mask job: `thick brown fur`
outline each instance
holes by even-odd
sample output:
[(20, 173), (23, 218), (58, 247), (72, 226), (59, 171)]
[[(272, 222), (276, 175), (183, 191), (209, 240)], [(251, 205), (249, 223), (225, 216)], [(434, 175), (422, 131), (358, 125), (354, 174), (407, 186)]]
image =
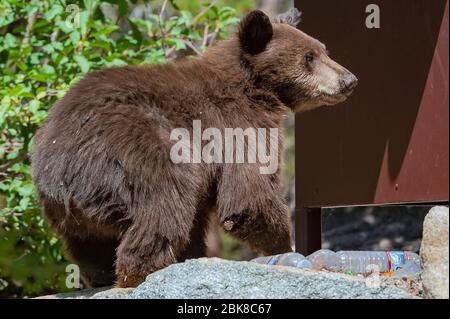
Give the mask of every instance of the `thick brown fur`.
[[(279, 173), (262, 175), (257, 164), (174, 164), (170, 159), (170, 148), (176, 142), (168, 139), (173, 128), (185, 128), (192, 132), (192, 120), (201, 120), (202, 127), (231, 128), (277, 128), (282, 131), (283, 119), (289, 109), (295, 110), (302, 105), (317, 105), (320, 96), (312, 65), (307, 65), (303, 58), (305, 52), (313, 50), (319, 55), (325, 54), (321, 44), (288, 24), (272, 23), (261, 11), (253, 11), (241, 23), (238, 35), (208, 50), (203, 57), (162, 66), (133, 66), (108, 69), (91, 73), (73, 87), (51, 110), (47, 119), (35, 136), (32, 158), (33, 177), (48, 221), (63, 239), (70, 255), (80, 267), (85, 281), (90, 286), (108, 285), (114, 282), (120, 287), (137, 286), (150, 273), (176, 262), (204, 255), (204, 240), (210, 212), (216, 212), (220, 223), (228, 232), (263, 254), (273, 254), (291, 251), (289, 214), (281, 193)], [(349, 72), (336, 64), (335, 71), (344, 75)], [(281, 159), (283, 141), (280, 137), (278, 151)], [(326, 100), (322, 104), (333, 104)]]

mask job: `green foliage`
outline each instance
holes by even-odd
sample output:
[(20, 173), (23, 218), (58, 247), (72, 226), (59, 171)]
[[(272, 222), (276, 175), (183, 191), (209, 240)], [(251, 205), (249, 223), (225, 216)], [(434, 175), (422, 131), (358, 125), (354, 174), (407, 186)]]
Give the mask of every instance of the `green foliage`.
[[(255, 0), (217, 0), (212, 3), (216, 3), (218, 7), (229, 6), (235, 8), (239, 12), (246, 12), (251, 10), (255, 8)], [(186, 10), (194, 12), (201, 10), (202, 4), (200, 1), (183, 0), (179, 0), (175, 2), (181, 10)]]
[[(35, 295), (53, 291), (65, 291), (65, 262), (61, 243), (48, 228), (41, 215), (31, 177), (29, 157), (34, 133), (46, 117), (49, 107), (59, 98), (65, 94), (70, 86), (88, 72), (98, 68), (145, 63), (162, 63), (190, 54), (200, 54), (212, 42), (227, 35), (238, 20), (234, 9), (214, 4), (195, 1), (179, 1), (137, 3), (137, 1), (115, 0), (100, 1), (96, 0), (73, 1), (61, 0), (1, 0), (0, 5), (0, 214), (0, 295), (13, 296)], [(129, 13), (140, 8), (143, 13), (139, 18), (132, 18)], [(199, 12), (194, 14), (187, 10), (187, 2)], [(162, 13), (161, 7), (168, 9)]]

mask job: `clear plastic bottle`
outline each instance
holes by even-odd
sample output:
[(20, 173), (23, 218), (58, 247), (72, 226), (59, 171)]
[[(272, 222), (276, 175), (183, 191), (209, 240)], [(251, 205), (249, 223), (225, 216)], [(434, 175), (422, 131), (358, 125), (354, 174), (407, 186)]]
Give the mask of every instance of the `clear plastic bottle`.
[(416, 253), (401, 251), (343, 251), (335, 252), (323, 249), (325, 250), (320, 250), (308, 256), (307, 258), (313, 265), (314, 269), (326, 269), (341, 272), (347, 272), (347, 271), (364, 274), (375, 271), (382, 272), (393, 272), (402, 269), (408, 269), (407, 273), (420, 272), (419, 257)]
[(330, 250), (326, 249), (321, 249), (306, 257), (312, 264), (313, 268), (317, 270), (325, 269), (329, 269), (334, 263), (334, 259), (336, 253)]
[(402, 265), (393, 273), (393, 277), (400, 278), (404, 278), (415, 277), (419, 276), (421, 270), (420, 267), (420, 262), (413, 260), (407, 260), (404, 265)]
[(272, 256), (260, 257), (250, 260), (253, 262), (270, 265), (279, 265), (295, 267), (300, 268), (312, 269), (312, 263), (308, 260), (302, 255), (298, 253), (286, 253), (284, 254), (280, 254)]

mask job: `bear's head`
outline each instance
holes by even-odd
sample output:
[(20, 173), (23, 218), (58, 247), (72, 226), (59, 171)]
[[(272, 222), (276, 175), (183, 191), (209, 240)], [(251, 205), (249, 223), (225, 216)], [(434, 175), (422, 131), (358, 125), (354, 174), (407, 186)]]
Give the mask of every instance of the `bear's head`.
[(357, 84), (357, 78), (348, 70), (331, 59), (328, 55), (325, 45), (296, 28), (300, 20), (300, 12), (295, 9), (292, 9), (286, 13), (279, 16), (272, 23), (266, 14), (258, 10), (250, 12), (241, 22), (239, 26), (238, 36), (242, 54), (241, 58), (256, 83), (275, 92), (282, 102), (296, 112), (306, 111), (324, 105), (334, 105), (344, 101), (350, 95)]

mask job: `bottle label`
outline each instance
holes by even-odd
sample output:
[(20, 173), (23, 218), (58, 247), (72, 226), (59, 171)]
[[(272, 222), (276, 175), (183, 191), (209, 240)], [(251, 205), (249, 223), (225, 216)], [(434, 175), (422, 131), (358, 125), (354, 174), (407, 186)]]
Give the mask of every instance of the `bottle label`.
[(279, 255), (275, 255), (271, 257), (267, 263), (269, 265), (278, 265), (280, 261), (282, 254), (277, 254)]
[(404, 264), (405, 262), (405, 253), (400, 251), (387, 251), (386, 254), (387, 255), (389, 271), (394, 271), (398, 269), (400, 265)]

